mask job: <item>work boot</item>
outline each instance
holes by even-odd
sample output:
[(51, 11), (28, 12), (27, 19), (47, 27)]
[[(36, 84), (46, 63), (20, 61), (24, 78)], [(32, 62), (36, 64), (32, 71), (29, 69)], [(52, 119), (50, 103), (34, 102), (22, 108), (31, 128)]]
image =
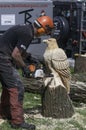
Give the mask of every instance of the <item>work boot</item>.
[(29, 124), (24, 122), (20, 124), (11, 124), (11, 127), (15, 129), (19, 128), (23, 128), (29, 130), (35, 130), (35, 125)]

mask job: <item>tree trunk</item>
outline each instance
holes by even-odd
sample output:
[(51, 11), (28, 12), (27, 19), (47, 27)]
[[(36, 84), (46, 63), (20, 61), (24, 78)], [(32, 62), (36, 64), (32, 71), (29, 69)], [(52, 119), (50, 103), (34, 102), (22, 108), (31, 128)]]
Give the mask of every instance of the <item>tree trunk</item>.
[(74, 72), (77, 73), (86, 72), (86, 53), (85, 55), (81, 55), (77, 54), (79, 55), (75, 55), (75, 63)]

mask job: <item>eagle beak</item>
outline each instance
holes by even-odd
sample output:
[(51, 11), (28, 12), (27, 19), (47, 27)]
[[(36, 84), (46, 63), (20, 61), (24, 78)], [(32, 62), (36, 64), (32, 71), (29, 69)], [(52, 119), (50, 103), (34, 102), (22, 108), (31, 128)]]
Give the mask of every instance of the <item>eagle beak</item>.
[(47, 41), (48, 40), (43, 40), (43, 43), (46, 43)]

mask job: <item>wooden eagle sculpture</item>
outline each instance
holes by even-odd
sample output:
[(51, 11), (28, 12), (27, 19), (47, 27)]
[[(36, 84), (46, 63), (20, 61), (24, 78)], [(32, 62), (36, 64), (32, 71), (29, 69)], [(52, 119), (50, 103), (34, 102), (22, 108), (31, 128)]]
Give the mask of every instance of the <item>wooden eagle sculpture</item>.
[[(68, 63), (67, 57), (63, 49), (59, 48), (57, 42), (55, 38), (50, 38), (42, 41), (47, 44), (46, 51), (45, 49), (44, 56), (44, 60), (47, 68), (49, 69), (50, 73), (52, 73), (56, 79), (56, 83), (57, 82), (61, 81), (64, 87), (66, 88), (68, 94), (70, 91), (70, 83), (71, 75), (69, 65), (69, 61)], [(57, 79), (60, 78), (60, 80)], [(57, 77), (59, 78), (56, 78)]]

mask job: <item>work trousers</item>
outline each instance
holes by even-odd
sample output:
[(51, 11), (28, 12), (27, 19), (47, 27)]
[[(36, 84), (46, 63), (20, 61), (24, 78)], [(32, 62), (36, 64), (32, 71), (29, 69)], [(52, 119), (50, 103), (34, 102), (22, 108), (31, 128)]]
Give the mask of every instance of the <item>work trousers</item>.
[(4, 115), (3, 114), (8, 117), (11, 117), (11, 123), (16, 124), (21, 124), (24, 120), (24, 116), (23, 118), (24, 113), (23, 110), (23, 106), (24, 90), (24, 86), (22, 81), (18, 72), (14, 67), (12, 63), (11, 59), (7, 58), (9, 57), (5, 57), (1, 55), (0, 56), (0, 79), (2, 86), (1, 102), (0, 106), (1, 110), (0, 110), (2, 113), (0, 114)]

